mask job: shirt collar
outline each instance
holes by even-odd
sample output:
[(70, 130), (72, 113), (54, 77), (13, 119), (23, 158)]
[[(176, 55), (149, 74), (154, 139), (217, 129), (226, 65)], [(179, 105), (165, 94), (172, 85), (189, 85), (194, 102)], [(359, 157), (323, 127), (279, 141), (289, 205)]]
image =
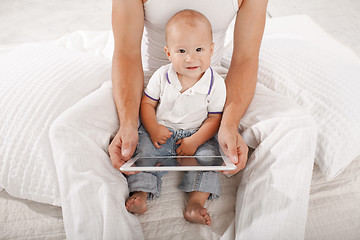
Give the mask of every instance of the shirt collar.
[[(213, 70), (210, 66), (205, 72), (198, 82), (194, 83), (196, 84), (184, 92), (188, 92), (188, 90), (192, 90), (192, 92), (196, 92), (201, 94), (205, 94), (209, 95), (212, 89), (212, 88), (214, 81), (214, 77)], [(179, 91), (181, 91), (182, 87), (177, 75), (177, 74), (170, 63), (169, 71), (166, 74), (167, 79), (167, 83), (172, 85)]]

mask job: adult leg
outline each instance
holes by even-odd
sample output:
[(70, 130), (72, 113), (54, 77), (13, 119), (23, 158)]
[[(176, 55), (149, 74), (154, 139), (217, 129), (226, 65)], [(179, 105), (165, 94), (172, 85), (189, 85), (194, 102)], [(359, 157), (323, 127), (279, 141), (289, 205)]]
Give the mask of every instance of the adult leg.
[(99, 89), (83, 99), (65, 112), (53, 123), (50, 132), (50, 138), (59, 182), (63, 214), (66, 234), (68, 239), (143, 239), (141, 226), (137, 218), (128, 212), (125, 207), (125, 200), (128, 196), (128, 190), (126, 178), (118, 170), (113, 168), (108, 155), (107, 150), (110, 141), (118, 129), (119, 125), (116, 110), (112, 96), (111, 82), (107, 82)]
[(237, 239), (304, 239), (305, 226), (307, 217), (308, 205), (317, 134), (317, 127), (312, 117), (295, 103), (286, 98), (279, 95), (259, 83), (256, 88), (255, 95), (246, 113), (240, 123), (240, 130), (245, 141), (250, 147), (255, 149), (242, 173), (242, 178), (238, 189), (235, 220), (233, 223), (234, 229), (229, 228), (224, 237), (229, 237), (232, 230)]

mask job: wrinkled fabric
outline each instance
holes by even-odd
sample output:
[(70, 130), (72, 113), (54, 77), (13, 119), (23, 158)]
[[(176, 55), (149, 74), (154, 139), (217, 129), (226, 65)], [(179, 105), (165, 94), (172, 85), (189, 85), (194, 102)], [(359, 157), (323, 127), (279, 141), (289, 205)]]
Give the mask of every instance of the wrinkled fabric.
[(109, 143), (118, 129), (119, 125), (115, 106), (113, 101), (111, 83), (107, 81), (102, 87), (85, 98), (73, 107), (69, 109), (56, 120), (50, 130), (50, 137), (59, 184), (64, 222), (67, 239), (143, 239), (142, 229), (137, 218), (126, 210), (125, 203), (129, 193), (126, 179), (121, 172), (113, 168), (107, 150)]
[[(255, 150), (251, 156), (244, 171), (237, 195), (236, 213), (234, 222), (225, 233), (223, 239), (237, 239), (303, 239), (304, 235), (317, 131), (314, 121), (305, 111), (296, 104), (270, 90), (258, 83), (254, 98), (240, 124), (240, 130), (247, 144)], [(112, 96), (111, 83), (108, 82), (60, 116), (52, 126), (50, 136), (60, 188), (66, 234), (68, 239), (143, 239), (141, 225), (135, 216), (126, 211), (125, 202), (129, 193), (125, 177), (111, 165), (107, 150), (110, 141), (118, 129), (118, 119)]]
[(235, 219), (224, 234), (222, 239), (304, 239), (305, 227), (307, 216), (308, 205), (317, 134), (317, 127), (312, 117), (295, 103), (260, 84), (257, 84), (254, 98), (240, 123), (241, 133), (246, 143), (255, 150), (250, 157), (244, 170), (237, 194)]

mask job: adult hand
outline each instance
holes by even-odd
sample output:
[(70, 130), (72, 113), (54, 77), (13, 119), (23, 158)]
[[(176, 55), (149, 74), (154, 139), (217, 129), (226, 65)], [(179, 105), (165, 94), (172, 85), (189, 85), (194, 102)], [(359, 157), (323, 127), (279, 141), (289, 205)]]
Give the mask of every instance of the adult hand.
[[(119, 130), (110, 144), (108, 149), (110, 157), (110, 159), (114, 168), (119, 169), (124, 163), (130, 159), (134, 152), (136, 148), (138, 141), (138, 131), (137, 127), (128, 127), (124, 126), (119, 128)], [(122, 172), (127, 175), (133, 174), (136, 172)]]
[(158, 124), (154, 129), (149, 132), (153, 145), (157, 148), (161, 148), (161, 144), (165, 144), (168, 138), (170, 138), (172, 134), (172, 132), (166, 127), (164, 125)]
[(247, 162), (248, 152), (248, 147), (245, 143), (242, 137), (239, 133), (237, 127), (220, 126), (220, 128), (218, 134), (218, 139), (220, 146), (224, 152), (236, 166), (236, 170), (226, 171), (223, 173), (227, 174), (234, 174), (245, 168), (246, 162)]

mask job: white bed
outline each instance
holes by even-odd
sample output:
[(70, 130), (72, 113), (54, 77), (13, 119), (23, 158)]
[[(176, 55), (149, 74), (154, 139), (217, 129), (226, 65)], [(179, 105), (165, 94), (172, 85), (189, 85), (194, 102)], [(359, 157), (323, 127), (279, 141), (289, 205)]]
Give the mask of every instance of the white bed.
[[(314, 166), (305, 238), (310, 239), (360, 239), (360, 155), (347, 163), (344, 170), (330, 181), (325, 178), (317, 165)], [(222, 176), (221, 180), (222, 188), (221, 200), (210, 201), (206, 204), (212, 218), (213, 226), (209, 227), (186, 222), (183, 218), (182, 212), (186, 201), (186, 195), (176, 189), (177, 184), (181, 173), (172, 172), (163, 178), (163, 192), (161, 198), (149, 203), (149, 209), (147, 213), (139, 217), (146, 239), (219, 239), (233, 219), (237, 185), (241, 178), (241, 172), (230, 178)], [(34, 201), (21, 199), (21, 190), (16, 194), (8, 195), (6, 186), (0, 193), (0, 239), (66, 239), (65, 235), (61, 211), (60, 207)], [(312, 43), (321, 45), (325, 49), (331, 51), (334, 55), (338, 54), (359, 64), (359, 60), (351, 50), (340, 44), (324, 32), (307, 16), (293, 16), (272, 19), (268, 19), (265, 35), (268, 39), (299, 37)], [(111, 53), (111, 35), (109, 31), (93, 32), (82, 31), (67, 35), (51, 43), (75, 51), (87, 52), (100, 58), (108, 58)], [(2, 45), (0, 49), (0, 55), (5, 54), (18, 47), (17, 45), (7, 46)], [(360, 104), (357, 103), (354, 111), (360, 112)], [(0, 137), (1, 145), (7, 140)], [(4, 166), (2, 161), (0, 166)]]

